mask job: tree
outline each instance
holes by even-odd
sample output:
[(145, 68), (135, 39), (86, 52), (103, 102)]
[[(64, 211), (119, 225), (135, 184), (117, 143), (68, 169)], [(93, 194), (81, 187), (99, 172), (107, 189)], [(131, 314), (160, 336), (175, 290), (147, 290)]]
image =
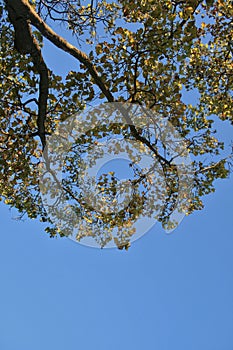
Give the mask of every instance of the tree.
[[(88, 3), (84, 1), (26, 0), (7, 0), (1, 6), (1, 60), (0, 151), (0, 194), (5, 203), (18, 209), (21, 217), (26, 214), (31, 218), (40, 217), (41, 221), (49, 223), (46, 230), (51, 235), (71, 235), (73, 223), (65, 230), (53, 225), (52, 217), (59, 209), (52, 207), (50, 214), (45, 209), (38, 180), (42, 154), (44, 150), (45, 168), (63, 192), (62, 201), (71, 201), (70, 207), (81, 221), (81, 229), (76, 233), (78, 241), (90, 234), (102, 248), (114, 237), (110, 233), (117, 229), (114, 241), (119, 248), (128, 247), (135, 232), (133, 225), (139, 216), (149, 212), (148, 192), (155, 163), (146, 174), (138, 169), (135, 157), (130, 165), (134, 172), (131, 181), (133, 196), (121, 210), (111, 212), (101, 211), (83, 199), (83, 192), (73, 186), (81, 172), (80, 158), (90, 147), (111, 135), (117, 135), (116, 140), (136, 141), (144, 151), (151, 155), (165, 180), (166, 190), (160, 192), (161, 182), (156, 182), (160, 210), (156, 217), (166, 228), (175, 225), (170, 219), (178, 198), (180, 173), (172, 157), (166, 149), (168, 142), (158, 141), (147, 126), (150, 111), (158, 118), (153, 124), (154, 129), (158, 128), (158, 120), (167, 120), (185, 141), (186, 149), (192, 157), (193, 186), (190, 195), (183, 194), (181, 208), (188, 214), (203, 208), (202, 196), (214, 191), (214, 181), (219, 178), (226, 178), (230, 172), (231, 158), (224, 155), (227, 145), (217, 139), (214, 123), (216, 119), (233, 123), (233, 101), (232, 97), (233, 75), (233, 21), (233, 5), (231, 0), (203, 1), (173, 1), (169, 0), (131, 1), (120, 0), (116, 2), (97, 1)], [(85, 107), (94, 105), (96, 101), (129, 103), (131, 110), (138, 107), (143, 111), (143, 125), (135, 125), (126, 104), (118, 104), (117, 110), (124, 116), (125, 122), (98, 123), (74, 141), (74, 146), (68, 154), (63, 171), (65, 178), (59, 182), (50, 167), (47, 144), (56, 130), (78, 111), (85, 111)], [(47, 67), (43, 52), (43, 42), (44, 38), (77, 60), (77, 70), (69, 72), (66, 77), (55, 75), (52, 67)], [(110, 172), (99, 177), (96, 186), (105, 197), (105, 203), (113, 203), (120, 188), (115, 172)], [(71, 33), (76, 40), (76, 46), (70, 43), (62, 36)], [(185, 94), (193, 92), (194, 104), (185, 103)], [(62, 35), (52, 29), (57, 22), (62, 25)], [(51, 184), (51, 177), (45, 181)]]

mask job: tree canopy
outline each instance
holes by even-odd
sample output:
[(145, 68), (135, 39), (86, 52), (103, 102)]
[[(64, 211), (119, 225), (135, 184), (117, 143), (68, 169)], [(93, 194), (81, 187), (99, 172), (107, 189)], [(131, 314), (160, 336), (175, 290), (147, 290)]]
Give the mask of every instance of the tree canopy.
[[(103, 248), (112, 240), (119, 249), (128, 248), (135, 233), (134, 225), (138, 218), (146, 215), (160, 221), (164, 227), (169, 229), (176, 225), (171, 219), (179, 198), (179, 210), (187, 215), (203, 208), (202, 197), (215, 190), (215, 179), (228, 177), (231, 167), (231, 148), (216, 137), (215, 120), (227, 121), (230, 128), (233, 123), (233, 101), (232, 97), (233, 79), (233, 2), (229, 0), (187, 1), (167, 0), (103, 1), (7, 0), (0, 5), (1, 20), (0, 143), (0, 199), (19, 211), (19, 217), (38, 218), (47, 225), (45, 229), (50, 235), (73, 236), (79, 241), (90, 236)], [(96, 178), (95, 191), (102, 196), (100, 208), (92, 195), (92, 203), (84, 194), (84, 186), (81, 179), (87, 176), (82, 167), (84, 157), (96, 146), (95, 157), (88, 158), (92, 166), (101, 156), (101, 145), (114, 136), (115, 144), (108, 147), (108, 153), (113, 147), (118, 153), (126, 150), (132, 156), (130, 164), (131, 178), (122, 187), (115, 171), (109, 171)], [(57, 130), (65, 132), (63, 127), (73, 116), (101, 103), (103, 107), (112, 103), (117, 111), (124, 117), (124, 122), (105, 117), (107, 112), (105, 107), (92, 111), (85, 130), (78, 123), (79, 134), (73, 142), (62, 165), (63, 180), (58, 181), (51, 167), (48, 144), (57, 151), (60, 146), (52, 137)], [(77, 69), (69, 71), (65, 77), (54, 73), (54, 68), (46, 64), (43, 46), (44, 38), (77, 61)], [(191, 157), (192, 188), (180, 194), (182, 186), (188, 186), (187, 182), (181, 180), (181, 174), (177, 166), (176, 157), (167, 150), (170, 137), (175, 144), (174, 135), (179, 135), (182, 145)], [(48, 191), (46, 183), (62, 191), (61, 208), (46, 205), (40, 193)], [(153, 159), (151, 166), (145, 174), (139, 166), (140, 150)], [(66, 228), (55, 223), (53, 215), (61, 219), (62, 211), (66, 218), (75, 214), (80, 225), (74, 225), (75, 220), (65, 221)], [(42, 166), (49, 175), (41, 187), (39, 179)], [(64, 201), (69, 202), (73, 214), (64, 211)], [(142, 123), (134, 121), (134, 115), (139, 109)], [(125, 198), (121, 207), (118, 200), (125, 190)], [(192, 94), (192, 103), (187, 103), (185, 97)], [(125, 189), (130, 181), (132, 192)], [(49, 200), (57, 195), (55, 189)], [(67, 40), (72, 34), (72, 44)], [(167, 121), (161, 127), (160, 121)], [(90, 183), (87, 192), (92, 188)]]

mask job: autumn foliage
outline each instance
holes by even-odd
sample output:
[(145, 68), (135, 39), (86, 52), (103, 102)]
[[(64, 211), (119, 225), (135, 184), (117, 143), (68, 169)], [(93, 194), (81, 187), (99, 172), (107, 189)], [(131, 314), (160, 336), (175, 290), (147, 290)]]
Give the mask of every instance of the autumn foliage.
[[(194, 184), (187, 214), (203, 207), (202, 196), (214, 191), (215, 187), (214, 181), (219, 178), (226, 178), (230, 170), (231, 158), (226, 155), (231, 153), (231, 149), (216, 137), (214, 120), (226, 121), (232, 128), (233, 120), (233, 100), (232, 96), (233, 80), (233, 3), (229, 0), (205, 1), (138, 0), (132, 1), (121, 0), (116, 2), (106, 1), (40, 1), (12, 0), (0, 5), (1, 18), (0, 33), (1, 37), (0, 124), (0, 196), (5, 203), (18, 209), (20, 217), (40, 218), (42, 222), (47, 222), (47, 230), (53, 237), (57, 232), (41, 201), (38, 179), (38, 171), (42, 153), (48, 139), (60, 123), (76, 113), (98, 102), (126, 102), (143, 106), (162, 118), (166, 118), (175, 128), (186, 142), (193, 164)], [(45, 38), (62, 50), (77, 60), (77, 69), (68, 72), (66, 76), (55, 75), (52, 66), (48, 67), (44, 57), (43, 42)], [(116, 133), (126, 139), (135, 139), (148, 146), (147, 131), (110, 125), (109, 128), (96, 130), (77, 142), (80, 150), (110, 134)], [(168, 158), (163, 164), (169, 181), (169, 176), (174, 176), (172, 165)], [(102, 224), (117, 227), (121, 227), (121, 220), (116, 218), (114, 223), (105, 217)], [(163, 224), (167, 223), (170, 211), (166, 211), (158, 218)], [(151, 146), (160, 157), (165, 151), (157, 147), (155, 141)], [(71, 44), (65, 39), (70, 32), (76, 40), (76, 45)], [(174, 195), (176, 188), (170, 180), (170, 192)], [(130, 219), (133, 223), (136, 216), (136, 208)], [(77, 163), (73, 162), (66, 171), (72, 170)], [(192, 96), (192, 102), (186, 103), (186, 96)], [(104, 246), (106, 242), (102, 236), (99, 245)], [(61, 24), (60, 33), (56, 33), (57, 24)], [(122, 248), (122, 242), (118, 239), (115, 244)], [(125, 239), (125, 243), (129, 244), (130, 237)], [(167, 200), (173, 200), (172, 194)], [(86, 220), (86, 213), (82, 219)]]

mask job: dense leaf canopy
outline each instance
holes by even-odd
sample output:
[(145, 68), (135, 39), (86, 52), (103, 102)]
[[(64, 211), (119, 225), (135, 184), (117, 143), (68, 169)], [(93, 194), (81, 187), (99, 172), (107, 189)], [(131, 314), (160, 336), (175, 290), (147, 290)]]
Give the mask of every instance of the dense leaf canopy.
[[(214, 180), (228, 177), (231, 163), (231, 149), (217, 138), (214, 121), (219, 119), (233, 125), (233, 101), (232, 97), (233, 79), (233, 2), (229, 0), (199, 1), (144, 0), (110, 2), (102, 1), (9, 0), (0, 5), (1, 21), (0, 142), (0, 196), (5, 203), (18, 209), (20, 216), (38, 217), (47, 224), (46, 230), (52, 236), (73, 234), (71, 229), (65, 231), (54, 224), (42, 201), (39, 184), (39, 172), (42, 150), (47, 154), (46, 145), (51, 136), (63, 122), (73, 115), (101, 102), (122, 102), (139, 106), (172, 124), (184, 141), (192, 159), (193, 187), (184, 207), (187, 215), (203, 207), (202, 196), (214, 191)], [(139, 128), (131, 123), (128, 116), (125, 123), (100, 123), (77, 139), (74, 147), (69, 154), (63, 170), (65, 175), (61, 185), (66, 197), (81, 220), (82, 225), (75, 234), (77, 241), (90, 234), (102, 248), (113, 238), (110, 233), (116, 230), (114, 241), (119, 248), (128, 247), (134, 233), (133, 224), (149, 207), (146, 200), (148, 185), (151, 181), (151, 172), (142, 175), (136, 166), (136, 157), (130, 165), (134, 170), (131, 181), (134, 187), (132, 200), (122, 209), (113, 213), (95, 208), (82, 199), (83, 193), (73, 186), (81, 172), (80, 158), (91, 146), (102, 142), (112, 135), (122, 140), (135, 141), (149, 152), (162, 170), (166, 185), (166, 192), (161, 192), (158, 198), (164, 202), (156, 218), (166, 227), (171, 227), (170, 217), (177, 199), (177, 169), (173, 161), (166, 152), (166, 145), (153, 138), (145, 124)], [(67, 77), (56, 75), (52, 66), (48, 67), (43, 54), (43, 42), (44, 38), (77, 60), (77, 69), (68, 72)], [(117, 175), (111, 172), (98, 177), (97, 186), (105, 196), (105, 204), (113, 202), (119, 189)], [(186, 95), (193, 96), (191, 104), (186, 102)], [(72, 34), (74, 44), (69, 43), (66, 39)]]

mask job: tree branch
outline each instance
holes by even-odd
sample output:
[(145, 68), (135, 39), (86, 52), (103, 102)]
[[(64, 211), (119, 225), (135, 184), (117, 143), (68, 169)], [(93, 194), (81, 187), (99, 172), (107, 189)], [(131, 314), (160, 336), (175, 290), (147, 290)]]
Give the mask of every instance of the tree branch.
[(41, 34), (54, 44), (57, 47), (68, 53), (77, 59), (85, 66), (97, 85), (106, 97), (109, 102), (113, 102), (114, 98), (113, 96), (99, 75), (98, 71), (89, 58), (85, 53), (78, 49), (67, 41), (61, 36), (54, 32), (42, 19), (36, 12), (27, 0), (13, 0), (4, 2), (12, 4), (10, 5), (16, 7), (20, 16), (25, 18), (30, 19), (31, 23), (39, 30)]
[(37, 118), (37, 122), (38, 134), (41, 140), (43, 149), (44, 149), (46, 143), (45, 136), (45, 122), (47, 111), (48, 88), (49, 84), (49, 76), (48, 69), (45, 63), (38, 43), (33, 36), (31, 31), (29, 18), (28, 14), (24, 11), (22, 11), (23, 7), (23, 2), (11, 0), (12, 1), (5, 1), (10, 20), (14, 27), (15, 33), (15, 48), (19, 53), (24, 54), (29, 54), (31, 57), (34, 64), (35, 68), (40, 76), (39, 89), (38, 114)]

